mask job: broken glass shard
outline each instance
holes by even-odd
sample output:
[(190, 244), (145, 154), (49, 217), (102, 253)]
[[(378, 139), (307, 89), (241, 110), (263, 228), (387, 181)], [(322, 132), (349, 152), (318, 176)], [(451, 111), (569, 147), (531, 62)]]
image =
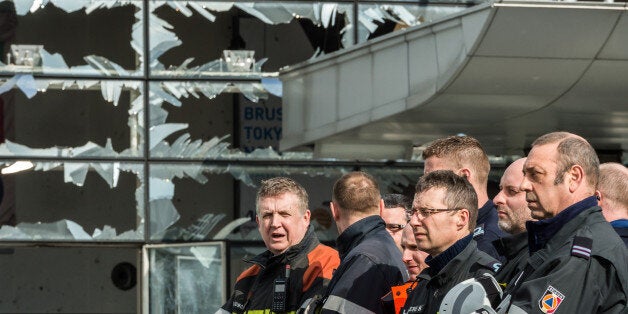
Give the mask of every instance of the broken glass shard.
[(165, 230), (176, 222), (180, 219), (180, 215), (172, 203), (170, 199), (158, 199), (160, 200), (150, 201), (150, 228), (152, 235), (157, 235), (162, 234)]
[(217, 233), (216, 234), (213, 238), (213, 239), (218, 240), (226, 239), (228, 235), (230, 235), (234, 230), (242, 225), (247, 222), (251, 221), (251, 218), (247, 217), (242, 217), (244, 218), (239, 218), (234, 220), (230, 222)]
[(201, 264), (205, 268), (209, 269), (211, 263), (221, 263), (220, 259), (216, 259), (216, 255), (218, 252), (218, 246), (195, 246), (190, 249), (190, 251), (194, 256)]
[(151, 150), (159, 143), (171, 134), (180, 130), (185, 129), (189, 126), (185, 123), (168, 123), (170, 124), (165, 124), (154, 126), (150, 128), (150, 142), (149, 149)]
[(73, 183), (78, 186), (83, 186), (89, 168), (89, 164), (77, 163), (64, 163), (64, 183)]

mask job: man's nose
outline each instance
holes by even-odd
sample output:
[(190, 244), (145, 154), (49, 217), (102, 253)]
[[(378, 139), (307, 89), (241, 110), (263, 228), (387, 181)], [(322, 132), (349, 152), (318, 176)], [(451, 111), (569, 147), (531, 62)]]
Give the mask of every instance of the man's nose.
[(530, 181), (528, 180), (526, 176), (524, 176), (520, 184), (519, 189), (519, 190), (524, 191), (532, 191)]
[(503, 190), (499, 190), (501, 191), (494, 197), (494, 200), (493, 200), (496, 205), (504, 204), (505, 203), (504, 194)]
[(273, 214), (271, 220), (271, 226), (276, 228), (281, 226), (282, 221), (281, 220), (281, 215), (277, 214)]

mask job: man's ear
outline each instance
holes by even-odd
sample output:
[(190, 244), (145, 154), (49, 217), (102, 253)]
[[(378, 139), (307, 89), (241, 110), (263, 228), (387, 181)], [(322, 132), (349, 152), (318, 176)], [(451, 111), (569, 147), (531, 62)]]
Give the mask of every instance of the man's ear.
[(456, 226), (457, 226), (459, 230), (464, 229), (468, 229), (470, 222), (470, 213), (468, 209), (464, 208), (459, 210), (458, 211), (458, 216), (457, 214), (458, 219), (456, 222)]
[(258, 226), (260, 225), (259, 218), (259, 217), (256, 213), (255, 218), (255, 220)]
[(332, 215), (333, 219), (336, 221), (338, 221), (340, 217), (339, 215), (339, 211), (337, 207), (335, 206), (333, 201), (331, 202), (330, 203), (330, 208)]
[(471, 177), (471, 173), (470, 169), (466, 168), (463, 168), (459, 169), (457, 174), (463, 177), (465, 177), (470, 183)]
[(311, 218), (311, 211), (308, 209), (307, 208), (304, 214), (304, 217), (307, 222), (309, 223)]
[(381, 217), (385, 208), (385, 204), (383, 199), (380, 199), (379, 208), (379, 214)]
[(569, 183), (569, 191), (573, 193), (573, 192), (577, 190), (580, 185), (584, 183), (584, 179), (585, 175), (583, 168), (579, 165), (574, 165), (564, 174)]

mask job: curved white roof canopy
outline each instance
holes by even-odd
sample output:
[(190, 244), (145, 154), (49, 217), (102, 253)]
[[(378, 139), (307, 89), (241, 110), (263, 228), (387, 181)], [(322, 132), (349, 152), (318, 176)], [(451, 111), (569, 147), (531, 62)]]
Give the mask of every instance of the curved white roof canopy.
[(411, 28), (317, 59), (295, 65), (282, 70), (280, 77), (283, 82), (283, 138), (280, 145), (282, 150), (291, 150), (303, 145), (315, 145), (315, 152), (319, 157), (395, 159), (408, 157), (412, 145), (421, 145), (440, 137), (462, 133), (477, 137), (491, 155), (522, 155), (524, 150), (539, 135), (556, 130), (566, 130), (585, 136), (597, 149), (626, 151), (628, 147), (628, 8), (626, 3), (606, 3), (503, 1), (479, 5), (439, 21)]

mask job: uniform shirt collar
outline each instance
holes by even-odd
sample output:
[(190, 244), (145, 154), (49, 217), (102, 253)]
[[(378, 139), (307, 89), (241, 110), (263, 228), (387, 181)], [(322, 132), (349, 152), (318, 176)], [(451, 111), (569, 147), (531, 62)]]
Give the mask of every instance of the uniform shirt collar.
[(309, 226), (303, 238), (299, 243), (294, 245), (290, 247), (284, 252), (277, 255), (273, 255), (273, 253), (267, 250), (261, 254), (256, 256), (252, 259), (250, 261), (264, 267), (273, 263), (279, 262), (280, 263), (289, 263), (297, 257), (303, 250), (311, 245), (313, 241), (317, 241), (312, 226)]
[(615, 228), (628, 228), (628, 219), (619, 219), (611, 222), (609, 223)]
[(452, 260), (461, 252), (468, 246), (472, 239), (473, 235), (470, 234), (457, 241), (443, 252), (434, 257), (430, 255), (425, 259), (425, 263), (431, 267), (429, 268), (433, 274), (437, 274), (441, 270)]
[(373, 215), (362, 219), (352, 224), (339, 235), (336, 241), (337, 247), (341, 260), (356, 246), (361, 243), (363, 238), (374, 230), (380, 228), (385, 230), (385, 221), (378, 215)]
[(597, 206), (597, 200), (595, 196), (590, 196), (566, 208), (554, 217), (537, 221), (530, 221), (526, 222), (526, 228), (528, 231), (528, 238), (530, 254), (534, 253), (544, 247), (551, 238), (566, 224), (582, 212), (590, 207)]

